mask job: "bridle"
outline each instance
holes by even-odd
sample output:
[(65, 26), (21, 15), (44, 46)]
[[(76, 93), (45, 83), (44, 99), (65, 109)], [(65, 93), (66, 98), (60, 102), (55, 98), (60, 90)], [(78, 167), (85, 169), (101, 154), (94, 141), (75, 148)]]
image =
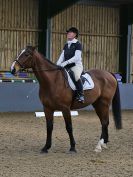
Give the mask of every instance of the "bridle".
[[(57, 70), (60, 70), (62, 72), (65, 79), (67, 82), (67, 78), (66, 73), (64, 68), (60, 66), (55, 67), (57, 68), (49, 69), (44, 69), (46, 68), (42, 69), (44, 68), (40, 69), (34, 69), (30, 70), (25, 68), (24, 64), (26, 64), (27, 60), (22, 64), (21, 64), (17, 59), (13, 61), (18, 63), (16, 64), (18, 64), (21, 68), (22, 71), (26, 71), (27, 73), (38, 72), (36, 71), (41, 72), (42, 71), (49, 72)], [(31, 56), (30, 54), (29, 57)]]
[(44, 68), (40, 69), (36, 68), (38, 69), (32, 69), (32, 72), (30, 69), (30, 72), (28, 68), (27, 70), (24, 65), (27, 63), (29, 57), (33, 56), (34, 55), (30, 54), (26, 57), (28, 57), (26, 61), (22, 64), (17, 60), (19, 59), (14, 60), (14, 62), (15, 62), (19, 65), (21, 70), (24, 71), (28, 72), (29, 73), (36, 71), (39, 71), (37, 72), (42, 71), (52, 71), (59, 70), (63, 71), (65, 69), (63, 67), (59, 66), (55, 67), (57, 68), (50, 69), (46, 69)]
[[(32, 68), (32, 71), (29, 71), (29, 70), (25, 68), (25, 66), (21, 64), (18, 60), (14, 60), (14, 62), (17, 62), (19, 66), (20, 66), (22, 71), (25, 71), (29, 73), (33, 71), (33, 72), (36, 71), (51, 71), (60, 70), (64, 70), (64, 68), (60, 66), (56, 67), (58, 68), (50, 69), (37, 69), (33, 70)], [(25, 64), (27, 61), (24, 63)]]
[(25, 67), (17, 60), (14, 60), (14, 62), (17, 62), (23, 71), (24, 69), (25, 71)]

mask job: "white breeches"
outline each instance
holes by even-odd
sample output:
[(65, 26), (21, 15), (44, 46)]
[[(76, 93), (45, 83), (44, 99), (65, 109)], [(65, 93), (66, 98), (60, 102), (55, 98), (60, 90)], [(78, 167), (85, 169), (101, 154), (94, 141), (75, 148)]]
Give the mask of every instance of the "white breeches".
[(81, 74), (83, 70), (83, 66), (81, 65), (77, 65), (71, 68), (72, 72), (73, 71), (75, 76), (75, 80), (78, 81), (80, 78)]

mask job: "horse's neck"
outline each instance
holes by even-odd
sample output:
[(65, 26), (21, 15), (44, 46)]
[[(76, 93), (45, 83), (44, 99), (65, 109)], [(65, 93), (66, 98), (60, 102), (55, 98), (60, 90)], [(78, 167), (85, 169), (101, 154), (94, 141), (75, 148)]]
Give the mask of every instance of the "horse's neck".
[(34, 57), (34, 70), (49, 70), (56, 69), (57, 66), (53, 64), (51, 63), (53, 62), (49, 62), (45, 57), (42, 56), (44, 55), (42, 55), (36, 51)]
[[(34, 56), (34, 62), (33, 69), (35, 75), (36, 75), (38, 82), (39, 80), (40, 86), (47, 87), (51, 85), (54, 79), (56, 74), (55, 73), (57, 72), (56, 67), (57, 66), (53, 64), (48, 61), (46, 60), (48, 59), (42, 58), (44, 57), (40, 54), (36, 52), (36, 54)], [(54, 70), (55, 68), (55, 72)]]

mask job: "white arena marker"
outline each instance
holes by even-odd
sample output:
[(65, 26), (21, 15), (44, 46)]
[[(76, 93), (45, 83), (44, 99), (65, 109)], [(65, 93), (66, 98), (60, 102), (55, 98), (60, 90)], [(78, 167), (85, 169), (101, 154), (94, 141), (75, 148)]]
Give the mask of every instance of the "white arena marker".
[[(44, 112), (35, 112), (35, 116), (39, 118), (42, 117), (46, 116), (45, 115)], [(71, 111), (71, 116), (78, 116), (78, 114), (79, 116), (78, 111)], [(63, 112), (54, 112), (54, 116), (63, 116), (62, 113)]]

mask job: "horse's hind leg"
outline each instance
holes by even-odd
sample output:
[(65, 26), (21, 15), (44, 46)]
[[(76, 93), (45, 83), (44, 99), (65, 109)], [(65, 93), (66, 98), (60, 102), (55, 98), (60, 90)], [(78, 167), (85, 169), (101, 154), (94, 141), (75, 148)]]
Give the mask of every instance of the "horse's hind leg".
[(107, 148), (108, 137), (108, 133), (109, 117), (109, 104), (106, 104), (106, 100), (99, 100), (93, 105), (95, 109), (97, 114), (100, 119), (102, 127), (102, 131), (100, 139), (95, 149), (96, 152), (100, 152), (102, 151), (102, 147), (105, 148)]
[(62, 111), (65, 122), (66, 128), (67, 131), (70, 139), (70, 144), (71, 148), (70, 146), (70, 152), (76, 152), (75, 146), (75, 142), (74, 138), (73, 133), (72, 123), (70, 110), (64, 110), (66, 111)]

